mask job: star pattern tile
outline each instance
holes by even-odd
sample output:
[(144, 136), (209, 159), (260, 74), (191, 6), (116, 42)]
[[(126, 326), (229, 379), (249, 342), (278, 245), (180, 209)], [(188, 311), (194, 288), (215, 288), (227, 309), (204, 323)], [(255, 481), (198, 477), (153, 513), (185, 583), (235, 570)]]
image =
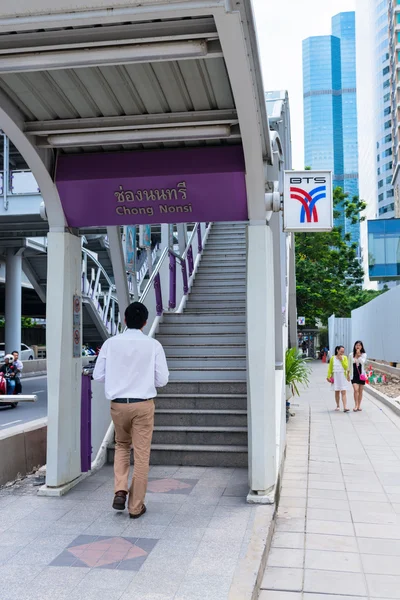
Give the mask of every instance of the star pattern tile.
[(76, 538), (65, 550), (50, 563), (51, 566), (64, 566), (98, 568), (103, 568), (121, 570), (131, 570), (138, 571), (156, 544), (158, 540), (145, 538), (134, 538), (80, 535)]
[(176, 479), (172, 478), (152, 479), (150, 478), (148, 481), (148, 492), (154, 493), (183, 494), (190, 494), (196, 484), (197, 484), (198, 480), (190, 479)]

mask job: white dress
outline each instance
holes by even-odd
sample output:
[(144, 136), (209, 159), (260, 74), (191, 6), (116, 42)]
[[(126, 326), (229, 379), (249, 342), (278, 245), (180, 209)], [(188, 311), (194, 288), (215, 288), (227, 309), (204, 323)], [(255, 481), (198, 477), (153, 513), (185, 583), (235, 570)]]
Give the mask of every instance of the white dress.
[(346, 374), (341, 361), (335, 357), (333, 363), (333, 374), (334, 382), (332, 385), (332, 390), (337, 391), (348, 391), (348, 382), (346, 376)]

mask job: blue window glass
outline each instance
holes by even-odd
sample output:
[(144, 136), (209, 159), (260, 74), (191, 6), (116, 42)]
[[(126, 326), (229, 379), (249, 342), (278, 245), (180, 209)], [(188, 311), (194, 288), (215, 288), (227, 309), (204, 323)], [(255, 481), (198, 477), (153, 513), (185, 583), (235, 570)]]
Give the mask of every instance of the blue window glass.
[[(371, 280), (388, 279), (386, 280), (400, 279), (400, 219), (382, 219), (380, 220), (368, 221), (368, 245), (369, 267), (369, 276)], [(394, 202), (384, 207), (379, 208), (379, 215), (386, 214), (394, 210)]]

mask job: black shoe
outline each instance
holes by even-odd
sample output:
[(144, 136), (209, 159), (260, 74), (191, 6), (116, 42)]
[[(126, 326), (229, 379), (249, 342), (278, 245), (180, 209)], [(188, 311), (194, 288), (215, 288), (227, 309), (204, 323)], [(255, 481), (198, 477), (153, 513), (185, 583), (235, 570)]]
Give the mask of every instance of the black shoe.
[(114, 497), (114, 500), (112, 505), (113, 509), (118, 510), (124, 510), (125, 508), (126, 502), (127, 492), (123, 491), (117, 491)]
[(145, 505), (144, 504), (141, 510), (138, 514), (129, 514), (130, 518), (134, 519), (138, 519), (139, 518), (144, 514), (146, 513), (146, 509), (147, 510)]

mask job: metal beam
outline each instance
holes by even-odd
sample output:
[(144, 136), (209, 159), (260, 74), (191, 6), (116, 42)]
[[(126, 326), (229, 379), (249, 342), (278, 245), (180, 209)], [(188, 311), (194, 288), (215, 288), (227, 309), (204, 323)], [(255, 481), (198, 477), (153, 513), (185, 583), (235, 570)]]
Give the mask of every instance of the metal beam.
[(195, 59), (221, 58), (223, 54), (218, 41), (191, 40), (173, 41), (136, 44), (128, 44), (87, 48), (83, 50), (81, 47), (77, 48), (62, 50), (10, 53), (1, 55), (0, 66), (0, 74), (21, 73), (57, 70), (145, 63), (152, 62), (165, 62)]
[(84, 44), (86, 48), (95, 45), (122, 42), (128, 40), (136, 43), (144, 41), (161, 41), (167, 38), (182, 39), (214, 39), (218, 38), (214, 19), (209, 16), (204, 18), (137, 23), (89, 28), (65, 29), (57, 31), (41, 31), (40, 35), (36, 32), (2, 35), (0, 41), (0, 52), (27, 51), (36, 51), (45, 47), (52, 49), (59, 47), (72, 47)]
[(46, 301), (46, 292), (44, 288), (40, 283), (35, 272), (29, 262), (29, 259), (23, 255), (23, 262), (22, 267), (23, 271), (31, 284), (41, 300), (44, 304)]
[(42, 121), (26, 122), (24, 130), (27, 135), (44, 136), (53, 134), (90, 132), (137, 129), (143, 129), (157, 127), (172, 127), (188, 125), (238, 124), (237, 110), (223, 109), (221, 110), (210, 110), (186, 112), (110, 117), (100, 117), (69, 119), (61, 119), (49, 121)]
[(123, 251), (121, 235), (121, 230), (119, 226), (111, 226), (107, 228), (107, 234), (109, 241), (110, 254), (114, 276), (115, 286), (116, 286), (119, 309), (121, 315), (121, 319), (123, 319), (125, 311), (130, 303), (130, 298), (128, 286), (124, 254)]

